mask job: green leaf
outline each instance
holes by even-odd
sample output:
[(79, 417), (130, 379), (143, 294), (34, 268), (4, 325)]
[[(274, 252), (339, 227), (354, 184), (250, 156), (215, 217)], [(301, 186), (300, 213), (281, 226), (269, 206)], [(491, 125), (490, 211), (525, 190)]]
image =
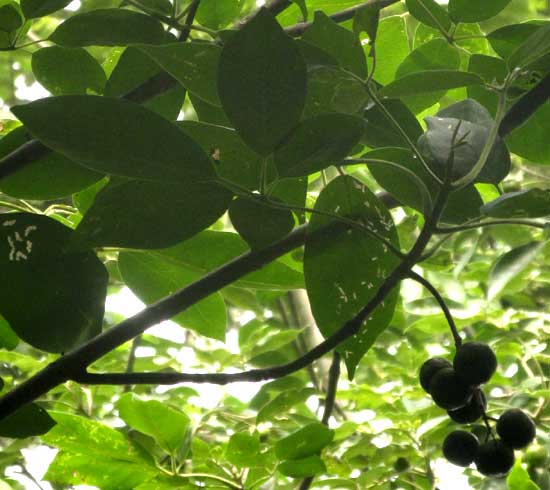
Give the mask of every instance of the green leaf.
[(487, 39), (496, 53), (503, 59), (508, 59), (527, 39), (541, 28), (541, 23), (537, 22), (527, 22), (519, 24), (512, 24), (506, 25), (487, 34)]
[(460, 22), (467, 23), (478, 22), (487, 20), (495, 16), (509, 4), (511, 0), (486, 0), (482, 3), (475, 0), (449, 0), (448, 8), (450, 16), (456, 24)]
[(135, 429), (154, 438), (158, 445), (169, 454), (175, 455), (182, 445), (190, 428), (190, 419), (186, 414), (171, 407), (157, 400), (143, 400), (131, 393), (126, 393), (119, 398), (116, 404), (120, 417), (124, 420), (126, 424)]
[(48, 468), (45, 478), (50, 482), (67, 487), (79, 486), (84, 483), (105, 490), (132, 490), (136, 488), (141, 488), (141, 484), (158, 475), (158, 469), (150, 466), (133, 462), (123, 461), (113, 458), (98, 457), (94, 455), (59, 452)]
[[(183, 269), (192, 270), (204, 274), (228, 262), (238, 256), (247, 252), (248, 248), (247, 244), (236, 233), (210, 231), (206, 230), (186, 241), (154, 253), (158, 256), (164, 257), (167, 262), (180, 265)], [(279, 260), (268, 264), (258, 271), (248, 274), (234, 284), (238, 286), (247, 288), (272, 290), (293, 289), (303, 288), (303, 279), (299, 273), (285, 265)]]
[(389, 83), (394, 80), (397, 69), (401, 63), (410, 52), (409, 42), (404, 17), (400, 15), (387, 17), (381, 20), (379, 26), (376, 44), (377, 64), (374, 79), (379, 83), (384, 85)]
[[(359, 35), (362, 31), (366, 32), (372, 46), (376, 41), (380, 19), (380, 7), (373, 5), (368, 5), (356, 11), (353, 20), (353, 29), (356, 35)], [(372, 56), (372, 52), (368, 53)]]
[[(173, 12), (173, 6), (169, 0), (140, 0), (140, 5), (145, 7), (151, 11), (157, 13), (170, 17)], [(129, 6), (130, 4), (129, 0), (123, 0), (120, 6)]]
[(258, 424), (264, 421), (271, 421), (282, 415), (293, 407), (301, 403), (305, 402), (312, 393), (313, 390), (307, 389), (298, 390), (290, 389), (279, 394), (262, 407), (258, 412), (256, 420)]
[(245, 4), (244, 0), (218, 1), (220, 0), (201, 0), (200, 8), (197, 11), (196, 20), (203, 26), (215, 30), (219, 30), (233, 23), (239, 16)]
[(193, 121), (183, 121), (177, 123), (178, 127), (201, 146), (204, 152), (210, 156), (216, 168), (218, 175), (232, 182), (255, 191), (259, 186), (263, 159), (246, 145), (235, 130), (221, 126)]
[(23, 24), (24, 20), (20, 12), (20, 8), (15, 2), (9, 1), (3, 1), (0, 7), (0, 30), (6, 33), (10, 33), (15, 31), (20, 28)]
[(290, 0), (298, 6), (301, 12), (302, 16), (304, 22), (306, 22), (308, 18), (308, 10), (306, 2), (306, 0)]
[(188, 90), (207, 102), (216, 106), (220, 105), (217, 91), (216, 78), (221, 49), (218, 45), (206, 43), (177, 43), (157, 46), (151, 45), (139, 45), (135, 47), (147, 55), (165, 71), (171, 75)]
[(495, 218), (536, 218), (550, 215), (550, 191), (535, 188), (522, 191), (507, 193), (486, 204), (481, 208), (481, 212), (485, 215)]
[(319, 456), (311, 456), (301, 459), (281, 462), (277, 468), (279, 472), (286, 476), (294, 478), (303, 478), (313, 476), (317, 474), (326, 472), (326, 466)]
[[(366, 125), (362, 140), (362, 143), (372, 148), (381, 147), (398, 147), (409, 148), (408, 142), (396, 128), (388, 120), (383, 111), (375, 104), (371, 104), (364, 113), (364, 117)], [(393, 100), (389, 99), (380, 101), (387, 112), (389, 112), (395, 120), (399, 121), (401, 128), (411, 141), (416, 141), (422, 135), (423, 131), (422, 127), (414, 115), (406, 105), (400, 100), (395, 99)]]
[[(104, 176), (87, 168), (71, 161), (59, 153), (49, 152), (24, 166), (16, 172), (0, 180), (0, 189), (3, 194), (22, 199), (47, 200), (65, 197), (89, 186)], [(30, 137), (24, 127), (21, 126), (13, 130), (0, 140), (0, 159), (28, 142)]]
[(0, 437), (19, 438), (23, 438), (45, 434), (53, 428), (56, 423), (50, 416), (48, 412), (35, 403), (29, 403), (18, 409), (10, 415), (0, 420)]
[(186, 184), (213, 179), (214, 175), (213, 167), (207, 156), (196, 143), (185, 135), (175, 126), (157, 114), (132, 102), (115, 98), (81, 95), (70, 95), (43, 99), (24, 105), (13, 107), (12, 111), (35, 137), (52, 149), (99, 172), (128, 177), (159, 182), (181, 182)]
[[(183, 266), (161, 252), (120, 252), (118, 259), (118, 266), (123, 279), (127, 286), (145, 303), (150, 304), (171, 294), (183, 287), (199, 279), (201, 274)], [(171, 319), (183, 327), (191, 329), (202, 335), (219, 340), (224, 341), (226, 328), (226, 309), (222, 297), (218, 292), (189, 307)]]
[(0, 296), (0, 312), (20, 338), (37, 348), (50, 352), (64, 352), (79, 345), (100, 333), (102, 323), (108, 276), (107, 271), (94, 253), (89, 251), (75, 252), (67, 248), (73, 232), (58, 222), (42, 215), (22, 213), (0, 215), (0, 268), (3, 280), (11, 285)]
[(352, 32), (347, 29), (340, 26), (321, 11), (316, 11), (312, 25), (302, 34), (302, 39), (310, 44), (318, 47), (333, 57), (342, 68), (353, 73), (361, 78), (365, 78), (367, 73), (367, 66), (364, 52), (358, 37)]
[(20, 4), (24, 14), (27, 19), (43, 17), (63, 8), (67, 6), (72, 0), (21, 0)]
[[(253, 249), (260, 249), (264, 248), (287, 235), (294, 228), (294, 218), (292, 212), (287, 209), (277, 209), (270, 207), (263, 203), (261, 197), (257, 200), (253, 200), (245, 198), (237, 198), (230, 203), (229, 210), (229, 216), (234, 227), (250, 246)], [(257, 225), (261, 222), (261, 226)]]
[(550, 58), (550, 25), (545, 25), (538, 29), (532, 34), (512, 53), (507, 61), (508, 66), (510, 70), (517, 68), (525, 69), (529, 68), (534, 69), (540, 68), (547, 69)]
[(359, 141), (365, 129), (363, 119), (352, 115), (331, 113), (320, 115), (304, 120), (290, 135), (283, 145), (274, 152), (274, 161), (280, 176), (285, 177), (294, 177), (305, 176), (323, 169), (332, 164), (337, 164), (350, 153)]
[(367, 163), (369, 170), (378, 183), (380, 185), (394, 196), (398, 196), (400, 202), (425, 214), (432, 208), (432, 193), (437, 193), (437, 185), (426, 184), (432, 179), (411, 151), (403, 148), (379, 148), (362, 155), (362, 158), (380, 160), (377, 162)]
[(391, 98), (398, 98), (444, 90), (475, 85), (482, 85), (485, 81), (478, 75), (473, 73), (455, 70), (432, 70), (420, 72), (412, 73), (395, 80), (380, 90), (380, 96)]
[(254, 435), (244, 432), (239, 432), (234, 434), (230, 437), (226, 451), (227, 460), (238, 468), (248, 468), (256, 466), (262, 466), (264, 462), (260, 454), (260, 444), (259, 435)]
[(0, 315), (0, 347), (8, 350), (12, 350), (19, 344), (19, 339), (6, 320)]
[[(151, 58), (141, 51), (132, 46), (125, 49), (119, 57), (115, 67), (112, 71), (105, 87), (105, 95), (113, 97), (123, 96), (131, 92), (139, 86), (161, 73), (160, 67)], [(149, 99), (143, 105), (151, 110), (160, 114), (167, 119), (172, 121), (176, 119), (179, 114), (185, 95), (185, 89), (177, 84), (173, 88)]]
[[(334, 333), (363, 308), (374, 295), (385, 278), (398, 263), (398, 259), (388, 251), (386, 246), (366, 232), (340, 223), (336, 232), (332, 229), (317, 236), (314, 232), (332, 223), (334, 218), (313, 213), (310, 222), (311, 234), (305, 245), (304, 268), (307, 292), (317, 324), (325, 338)], [(390, 214), (374, 194), (352, 177), (342, 176), (333, 180), (320, 194), (315, 205), (316, 210), (344, 216), (360, 222), (398, 247), (397, 234)], [(360, 332), (342, 344), (338, 349), (342, 354), (351, 379), (359, 361), (372, 345), (378, 336), (388, 325), (392, 317), (396, 301), (395, 291), (376, 309)]]
[(447, 33), (452, 24), (451, 20), (447, 11), (434, 0), (406, 0), (406, 3), (409, 13), (419, 21), (431, 27), (438, 29), (442, 28)]
[(268, 155), (292, 128), (298, 123), (305, 103), (306, 83), (306, 65), (295, 42), (285, 34), (282, 29), (267, 10), (261, 9), (251, 21), (227, 41), (222, 51), (218, 72), (218, 91), (222, 106), (228, 117), (245, 142), (261, 155)]
[(88, 90), (102, 94), (106, 81), (105, 73), (97, 61), (84, 48), (68, 48), (57, 46), (53, 46), (40, 49), (32, 54), (32, 70), (37, 80), (41, 84), (54, 95), (75, 94), (86, 94)]
[(489, 301), (497, 297), (510, 281), (530, 265), (540, 252), (544, 246), (544, 242), (531, 242), (527, 244), (516, 248), (506, 253), (499, 258), (491, 270), (488, 283), (487, 297)]
[(121, 46), (136, 43), (155, 44), (160, 43), (165, 39), (165, 35), (162, 24), (151, 16), (129, 10), (112, 8), (114, 9), (98, 9), (73, 15), (58, 26), (48, 39), (58, 45), (70, 47), (101, 46)]
[(46, 434), (41, 437), (42, 442), (68, 453), (84, 455), (91, 459), (106, 460), (112, 459), (116, 460), (143, 464), (145, 461), (138, 451), (122, 433), (104, 424), (86, 417), (51, 410), (50, 414), (57, 424)]
[[(396, 73), (396, 80), (413, 74), (427, 73), (430, 74), (432, 70), (458, 70), (460, 66), (460, 57), (458, 49), (442, 39), (433, 39), (421, 45), (412, 51), (403, 61), (399, 66)], [(445, 94), (447, 90), (442, 90), (425, 94), (403, 98), (403, 102), (415, 113), (418, 113), (437, 103)]]
[(540, 490), (540, 487), (536, 483), (532, 481), (527, 470), (522, 467), (521, 460), (517, 459), (514, 466), (508, 475), (506, 479), (508, 490)]
[(317, 454), (332, 441), (334, 435), (334, 431), (330, 429), (325, 425), (318, 422), (314, 422), (303, 427), (282, 439), (278, 440), (275, 446), (275, 452), (277, 457), (282, 460), (295, 460), (300, 459)]
[(93, 205), (83, 218), (76, 231), (75, 242), (97, 245), (144, 249), (169, 247), (192, 236), (213, 224), (228, 208), (232, 195), (224, 188), (215, 183), (204, 183), (174, 184), (133, 180), (121, 180), (112, 181), (98, 193)]

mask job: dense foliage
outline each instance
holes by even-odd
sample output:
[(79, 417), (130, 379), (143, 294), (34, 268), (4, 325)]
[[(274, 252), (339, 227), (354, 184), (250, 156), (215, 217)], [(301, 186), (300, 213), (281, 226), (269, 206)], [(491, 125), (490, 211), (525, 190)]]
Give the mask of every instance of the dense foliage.
[[(228, 488), (244, 490), (291, 489), (550, 489), (549, 217), (550, 213), (550, 6), (541, 0), (405, 0), (271, 0), (266, 3), (240, 0), (0, 0), (0, 110), (0, 470), (0, 489), (97, 487), (102, 490)], [(36, 462), (49, 446), (52, 461), (38, 472)], [(135, 296), (149, 306), (132, 308)]]

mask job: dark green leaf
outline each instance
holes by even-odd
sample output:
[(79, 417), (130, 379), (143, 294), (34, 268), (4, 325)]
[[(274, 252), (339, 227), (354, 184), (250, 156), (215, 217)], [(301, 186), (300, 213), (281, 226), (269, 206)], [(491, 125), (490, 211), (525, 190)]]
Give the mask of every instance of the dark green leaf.
[(183, 443), (187, 435), (190, 424), (190, 419), (186, 414), (171, 407), (157, 400), (143, 400), (131, 393), (126, 393), (119, 398), (116, 404), (120, 417), (124, 420), (126, 424), (135, 429), (154, 438), (158, 445), (169, 454), (175, 455)]
[(512, 24), (506, 25), (487, 34), (487, 38), (495, 52), (503, 59), (508, 59), (518, 48), (522, 44), (533, 34), (539, 30), (541, 26), (538, 22), (528, 22), (520, 24)]
[(99, 172), (159, 182), (181, 182), (186, 183), (209, 180), (214, 177), (214, 170), (207, 156), (196, 143), (180, 131), (177, 127), (158, 115), (132, 102), (113, 98), (79, 95), (47, 98), (12, 108), (12, 112), (21, 120), (32, 134), (44, 144), (72, 160), (80, 162)]
[(334, 431), (330, 429), (325, 425), (318, 422), (314, 422), (303, 427), (284, 438), (277, 441), (275, 447), (275, 451), (278, 458), (282, 460), (296, 460), (317, 454), (332, 441), (334, 435)]
[(146, 54), (162, 68), (176, 79), (189, 91), (211, 104), (220, 105), (217, 91), (216, 78), (221, 48), (215, 44), (201, 43), (178, 43), (176, 44), (168, 44), (160, 46), (146, 45), (137, 46), (138, 49)]
[(320, 473), (326, 472), (326, 466), (319, 456), (310, 456), (302, 459), (282, 462), (277, 468), (279, 472), (286, 476), (294, 478), (303, 478), (313, 476)]
[[(169, 0), (140, 0), (140, 5), (145, 7), (151, 11), (165, 16), (171, 16), (173, 10), (173, 6)], [(127, 6), (131, 5), (129, 0), (123, 0), (120, 6)]]
[[(245, 198), (237, 198), (230, 203), (229, 210), (229, 216), (234, 227), (250, 246), (253, 249), (257, 248), (259, 249), (264, 248), (269, 245), (287, 235), (294, 228), (294, 218), (292, 212), (287, 209), (276, 209), (263, 203), (261, 197), (257, 200), (253, 200)], [(261, 222), (261, 226), (257, 225)]]
[[(400, 202), (424, 213), (430, 210), (432, 205), (432, 196), (426, 182), (432, 180), (418, 160), (411, 151), (403, 148), (379, 148), (362, 155), (362, 158), (377, 160), (367, 164), (369, 170), (378, 183), (391, 194), (398, 197)], [(435, 185), (432, 192), (437, 192)]]
[(27, 19), (42, 17), (50, 14), (67, 6), (72, 0), (21, 0), (21, 7)]
[[(123, 279), (127, 286), (145, 303), (150, 304), (171, 294), (183, 287), (201, 278), (202, 274), (179, 263), (161, 252), (120, 252), (118, 259), (118, 266)], [(219, 340), (224, 341), (226, 329), (226, 311), (224, 302), (220, 294), (216, 293), (195, 304), (171, 319), (182, 326), (193, 330), (202, 335)]]
[(358, 10), (355, 14), (353, 21), (353, 28), (356, 35), (360, 34), (362, 31), (366, 32), (372, 46), (376, 41), (377, 34), (380, 20), (380, 8), (375, 5), (370, 5)]
[(173, 184), (132, 180), (111, 182), (98, 193), (94, 203), (76, 230), (75, 242), (88, 244), (143, 249), (168, 247), (188, 238), (210, 226), (226, 211), (232, 196), (227, 190), (214, 183)]
[(479, 2), (476, 0), (449, 0), (449, 6), (448, 4), (449, 13), (454, 22), (478, 22), (487, 20), (495, 16), (509, 4), (511, 0), (486, 0), (483, 2)]
[(24, 20), (20, 12), (19, 6), (14, 2), (9, 1), (4, 3), (0, 7), (0, 30), (6, 33), (10, 33), (15, 31), (20, 28), (23, 24)]
[[(161, 73), (160, 67), (147, 55), (135, 47), (128, 47), (121, 54), (109, 78), (105, 87), (105, 95), (114, 97), (123, 96), (129, 93), (152, 78)], [(149, 99), (143, 105), (153, 111), (172, 121), (176, 119), (179, 114), (185, 95), (185, 89), (176, 84), (173, 88)]]
[[(458, 49), (442, 39), (434, 39), (421, 45), (412, 51), (403, 61), (399, 66), (396, 73), (396, 79), (404, 78), (408, 75), (425, 73), (434, 70), (458, 70), (460, 66), (460, 57)], [(415, 113), (418, 113), (437, 103), (445, 94), (447, 90), (442, 90), (425, 94), (402, 98), (403, 102)]]
[(488, 203), (481, 208), (481, 212), (485, 215), (495, 218), (536, 218), (550, 215), (550, 190), (545, 190), (534, 188), (529, 190), (507, 193)]
[[(473, 54), (470, 58), (468, 67), (468, 71), (476, 73), (482, 77), (487, 83), (502, 82), (506, 76), (507, 70), (505, 62), (501, 59), (489, 56)], [(499, 97), (493, 92), (482, 86), (471, 86), (467, 88), (468, 97), (476, 100), (489, 110), (490, 114), (495, 114)]]
[(59, 45), (70, 47), (80, 47), (93, 45), (106, 46), (120, 46), (135, 43), (155, 44), (162, 42), (165, 36), (162, 24), (154, 18), (144, 14), (129, 10), (121, 9), (99, 9), (88, 12), (80, 13), (69, 18), (59, 25), (54, 32), (50, 35), (49, 40)]
[(35, 51), (32, 56), (32, 70), (37, 80), (54, 95), (75, 94), (86, 94), (89, 89), (98, 94), (102, 93), (106, 82), (105, 73), (97, 61), (83, 48), (68, 48), (57, 46), (52, 46)]
[(306, 66), (297, 46), (293, 40), (284, 33), (282, 29), (267, 10), (261, 9), (251, 22), (230, 38), (223, 48), (218, 73), (218, 90), (223, 109), (245, 142), (261, 155), (268, 155), (284, 137), (299, 121), (305, 102), (306, 80)]
[(201, 146), (204, 152), (210, 156), (220, 176), (251, 190), (255, 190), (259, 187), (262, 165), (262, 158), (245, 144), (235, 130), (221, 126), (193, 121), (181, 121), (178, 125), (184, 132)]
[[(380, 108), (375, 104), (371, 104), (363, 114), (366, 124), (362, 142), (372, 148), (381, 147), (398, 147), (409, 148), (407, 141), (402, 135), (391, 123)], [(410, 140), (415, 141), (421, 136), (423, 132), (422, 127), (414, 115), (410, 110), (402, 101), (396, 99), (394, 100), (384, 100), (380, 102), (395, 120), (399, 121), (400, 126)]]
[(9, 325), (7, 321), (0, 315), (0, 347), (8, 350), (12, 350), (19, 344), (19, 339), (16, 334)]
[(303, 20), (305, 22), (307, 21), (308, 17), (308, 10), (306, 2), (306, 0), (290, 0), (298, 6), (302, 14)]
[(406, 4), (410, 14), (424, 24), (437, 29), (442, 29), (446, 32), (449, 30), (452, 24), (450, 17), (446, 10), (434, 0), (406, 0)]
[(510, 70), (517, 68), (547, 68), (550, 57), (550, 25), (546, 25), (539, 28), (524, 41), (510, 56), (507, 61), (508, 66)]
[(498, 296), (501, 291), (505, 288), (508, 283), (530, 265), (541, 251), (545, 242), (531, 242), (526, 245), (513, 249), (501, 256), (494, 265), (490, 273), (487, 294), (488, 301)]
[[(364, 231), (340, 223), (336, 231), (331, 229), (318, 235), (312, 233), (334, 222), (331, 217), (313, 214), (310, 221), (311, 237), (305, 244), (304, 269), (307, 292), (318, 327), (326, 338), (334, 333), (365, 306), (374, 295), (385, 278), (398, 263), (398, 259), (378, 240)], [(391, 216), (381, 202), (361, 183), (351, 177), (343, 176), (332, 181), (320, 194), (315, 205), (316, 210), (344, 216), (355, 220), (398, 246), (397, 236)], [(392, 293), (374, 312), (359, 333), (342, 344), (339, 348), (348, 369), (349, 377), (352, 378), (357, 364), (391, 320), (395, 306), (396, 294)]]
[(11, 285), (0, 296), (0, 312), (20, 338), (37, 348), (50, 352), (63, 352), (75, 347), (100, 333), (101, 329), (108, 276), (107, 272), (94, 253), (68, 251), (68, 245), (73, 233), (58, 222), (41, 215), (18, 213), (2, 215), (0, 219), (0, 264), (3, 280)]
[[(211, 231), (207, 230), (200, 233), (194, 237), (173, 247), (154, 252), (166, 257), (166, 261), (175, 264), (179, 264), (183, 269), (192, 270), (204, 274), (247, 252), (248, 248), (247, 244), (235, 233)], [(257, 289), (298, 289), (303, 287), (303, 280), (300, 274), (278, 260), (267, 265), (258, 271), (248, 274), (242, 279), (235, 283), (236, 286)]]
[(352, 32), (340, 26), (321, 11), (316, 11), (313, 23), (303, 34), (302, 39), (312, 45), (316, 46), (326, 52), (338, 61), (339, 65), (344, 69), (349, 71), (362, 78), (366, 77), (367, 66), (364, 52), (358, 37)]
[(238, 18), (239, 15), (245, 4), (245, 0), (218, 1), (220, 0), (201, 0), (200, 8), (197, 11), (196, 20), (205, 27), (215, 30), (219, 30), (229, 25)]
[(396, 80), (387, 85), (380, 90), (380, 95), (384, 97), (395, 98), (420, 94), (428, 93), (441, 90), (446, 90), (474, 85), (482, 85), (484, 82), (482, 78), (473, 73), (455, 70), (433, 70), (427, 71), (412, 73)]
[(350, 115), (332, 113), (334, 114), (325, 114), (304, 120), (293, 132), (281, 147), (276, 150), (274, 156), (274, 161), (280, 176), (287, 177), (305, 176), (323, 169), (332, 164), (337, 164), (350, 153), (359, 141), (365, 129), (364, 123), (361, 118)]
[[(101, 179), (103, 175), (71, 161), (59, 153), (50, 152), (31, 162), (16, 172), (0, 181), (0, 190), (7, 195), (22, 199), (48, 200), (65, 197), (86, 187)], [(0, 158), (15, 150), (27, 142), (31, 138), (24, 127), (18, 127), (0, 140)]]
[(35, 403), (29, 403), (18, 409), (10, 415), (0, 420), (0, 437), (21, 438), (45, 434), (55, 426), (56, 422), (50, 416), (48, 412)]

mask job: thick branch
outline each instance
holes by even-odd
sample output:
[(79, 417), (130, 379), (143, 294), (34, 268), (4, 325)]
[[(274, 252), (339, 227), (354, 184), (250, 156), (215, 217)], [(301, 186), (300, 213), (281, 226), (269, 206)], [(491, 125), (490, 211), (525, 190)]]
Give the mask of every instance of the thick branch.
[[(389, 6), (393, 4), (399, 3), (400, 0), (370, 0), (333, 14), (329, 16), (332, 20), (339, 23), (344, 22), (353, 18), (356, 12), (366, 7), (374, 5), (381, 9)], [(306, 30), (311, 26), (312, 22), (301, 22), (285, 28), (285, 32), (291, 36), (296, 37), (300, 36)]]

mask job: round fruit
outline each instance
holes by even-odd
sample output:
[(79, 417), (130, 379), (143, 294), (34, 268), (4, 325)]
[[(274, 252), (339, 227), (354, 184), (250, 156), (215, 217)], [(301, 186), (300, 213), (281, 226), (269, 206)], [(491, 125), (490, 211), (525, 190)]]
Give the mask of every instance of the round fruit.
[(443, 454), (448, 461), (456, 465), (465, 467), (470, 465), (473, 462), (479, 447), (479, 442), (476, 436), (468, 432), (459, 430), (449, 434), (444, 441), (443, 446)]
[(454, 410), (449, 410), (448, 414), (452, 420), (460, 424), (466, 424), (475, 422), (480, 418), (486, 409), (487, 405), (485, 394), (479, 389), (479, 395), (475, 392), (471, 399), (464, 407)]
[(523, 448), (530, 444), (535, 437), (536, 427), (532, 419), (520, 409), (508, 409), (499, 418), (496, 425), (496, 429), (503, 442), (515, 449)]
[(406, 458), (402, 457), (398, 457), (395, 461), (393, 467), (395, 471), (400, 473), (405, 471), (409, 469), (410, 468), (410, 464), (408, 460)]
[(492, 439), (480, 446), (474, 459), (474, 462), (479, 472), (486, 476), (499, 477), (505, 476), (507, 474), (514, 464), (514, 454), (513, 449), (506, 445), (503, 441)]
[(458, 377), (453, 368), (443, 368), (434, 375), (429, 386), (429, 391), (435, 403), (442, 408), (449, 410), (454, 410), (465, 406), (470, 400), (473, 393), (471, 389), (462, 379)]
[(478, 342), (471, 342), (463, 344), (458, 350), (453, 361), (454, 368), (458, 376), (464, 380), (468, 385), (477, 386), (487, 382), (495, 372), (497, 365), (497, 360), (495, 355), (491, 348), (486, 344)]
[(429, 386), (432, 379), (435, 374), (440, 370), (444, 368), (451, 368), (452, 364), (448, 360), (441, 358), (431, 358), (423, 363), (420, 370), (420, 383), (422, 387), (425, 391), (429, 393)]

